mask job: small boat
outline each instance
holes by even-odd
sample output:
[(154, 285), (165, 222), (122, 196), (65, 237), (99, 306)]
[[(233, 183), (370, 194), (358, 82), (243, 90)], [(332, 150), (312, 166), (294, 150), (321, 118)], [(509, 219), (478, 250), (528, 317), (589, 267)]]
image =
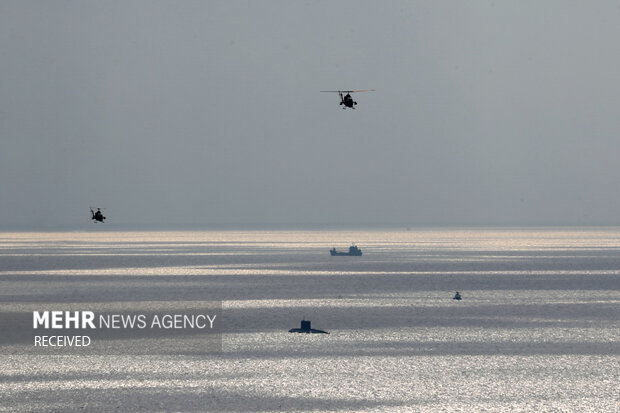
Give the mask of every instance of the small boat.
[(314, 329), (311, 328), (311, 321), (306, 320), (302, 320), (301, 323), (301, 327), (299, 328), (294, 328), (289, 330), (289, 333), (306, 333), (311, 334), (309, 333), (315, 334), (319, 333), (320, 334), (330, 334), (327, 332), (322, 330)]
[(331, 256), (362, 256), (362, 251), (357, 246), (353, 245), (349, 247), (349, 251), (347, 252), (340, 252), (336, 251), (336, 248), (332, 248), (330, 251)]
[(461, 300), (462, 298), (459, 292), (457, 291), (454, 297), (452, 298), (455, 300)]

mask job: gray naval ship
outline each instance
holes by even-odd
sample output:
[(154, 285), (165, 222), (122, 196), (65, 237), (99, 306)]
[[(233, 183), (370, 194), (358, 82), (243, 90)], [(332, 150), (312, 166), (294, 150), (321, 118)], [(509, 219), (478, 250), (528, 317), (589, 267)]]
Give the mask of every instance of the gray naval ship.
[(331, 257), (332, 256), (362, 256), (362, 251), (357, 246), (353, 245), (349, 247), (349, 251), (347, 252), (338, 252), (335, 247), (330, 250)]

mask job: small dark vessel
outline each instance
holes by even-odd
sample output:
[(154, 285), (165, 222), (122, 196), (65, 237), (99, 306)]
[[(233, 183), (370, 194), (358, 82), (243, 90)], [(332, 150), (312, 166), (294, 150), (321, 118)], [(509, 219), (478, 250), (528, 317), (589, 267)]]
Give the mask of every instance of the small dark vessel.
[(311, 321), (303, 320), (301, 322), (301, 327), (299, 328), (294, 328), (289, 330), (289, 333), (311, 333), (330, 334), (327, 332), (322, 330), (314, 329), (311, 328)]
[(457, 290), (456, 293), (454, 297), (452, 298), (455, 300), (461, 300), (462, 298), (459, 292)]
[(331, 256), (362, 256), (362, 251), (357, 246), (353, 245), (349, 247), (349, 251), (347, 252), (337, 252), (335, 248), (332, 248), (330, 251)]

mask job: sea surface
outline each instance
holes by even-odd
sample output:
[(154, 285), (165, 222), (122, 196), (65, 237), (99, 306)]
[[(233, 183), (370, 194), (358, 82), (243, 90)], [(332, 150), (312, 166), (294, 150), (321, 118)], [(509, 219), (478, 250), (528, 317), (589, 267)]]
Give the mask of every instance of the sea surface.
[[(122, 306), (128, 303), (163, 300), (188, 302), (216, 300), (222, 303), (222, 351), (201, 355), (25, 355), (0, 353), (0, 411), (56, 412), (91, 411), (207, 411), (540, 412), (619, 412), (620, 401), (620, 228), (443, 229), (304, 231), (171, 231), (112, 232), (97, 226), (89, 232), (0, 232), (0, 308), (7, 313), (27, 303), (103, 303)], [(330, 334), (294, 334), (287, 331), (298, 326), (303, 318)], [(363, 250), (363, 257), (331, 257), (328, 249), (346, 250), (353, 242)], [(452, 300), (458, 290), (464, 299)]]

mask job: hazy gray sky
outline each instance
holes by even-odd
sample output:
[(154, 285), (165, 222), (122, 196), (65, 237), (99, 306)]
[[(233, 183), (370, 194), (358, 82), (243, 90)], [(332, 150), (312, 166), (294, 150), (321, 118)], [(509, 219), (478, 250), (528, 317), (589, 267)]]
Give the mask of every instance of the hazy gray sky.
[[(89, 224), (88, 206), (105, 206), (110, 225), (180, 224), (323, 224), (474, 225), (620, 224), (620, 4), (616, 1), (408, 1), (122, 1), (0, 1), (0, 227), (81, 227)], [(341, 110), (336, 96), (319, 90), (376, 88), (376, 92), (356, 95), (358, 110)]]

